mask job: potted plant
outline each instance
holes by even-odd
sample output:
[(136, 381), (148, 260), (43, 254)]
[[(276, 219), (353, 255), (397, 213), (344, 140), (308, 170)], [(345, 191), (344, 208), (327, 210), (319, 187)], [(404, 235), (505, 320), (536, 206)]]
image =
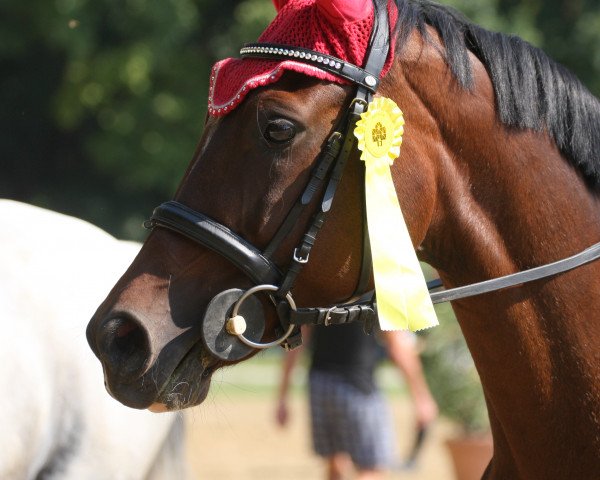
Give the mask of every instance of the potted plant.
[(446, 442), (454, 463), (457, 480), (474, 480), (480, 478), (491, 457), (493, 449), (486, 406), (480, 380), (460, 329), (449, 305), (443, 305), (436, 308), (440, 322), (439, 326), (427, 332), (424, 338), (425, 347), (422, 353), (422, 358), (426, 376), (432, 393), (436, 399), (441, 414), (455, 422), (457, 426), (457, 434)]

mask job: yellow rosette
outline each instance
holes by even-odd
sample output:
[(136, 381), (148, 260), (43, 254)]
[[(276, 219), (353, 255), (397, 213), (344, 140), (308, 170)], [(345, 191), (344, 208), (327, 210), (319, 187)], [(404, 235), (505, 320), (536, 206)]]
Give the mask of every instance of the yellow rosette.
[(404, 131), (404, 122), (403, 113), (393, 100), (385, 97), (377, 97), (370, 104), (357, 123), (354, 133), (358, 140), (358, 147), (362, 152), (360, 159), (365, 161), (365, 192), (368, 228), (372, 255), (379, 323), (382, 330), (410, 330), (415, 331), (436, 326), (438, 322), (428, 291), (425, 280), (402, 214), (391, 175), (390, 166), (399, 155)]

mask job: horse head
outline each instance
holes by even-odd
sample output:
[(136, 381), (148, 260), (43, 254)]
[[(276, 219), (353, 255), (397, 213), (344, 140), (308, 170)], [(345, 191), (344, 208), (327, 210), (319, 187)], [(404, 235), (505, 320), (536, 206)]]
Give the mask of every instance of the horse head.
[[(356, 87), (347, 81), (304, 64), (283, 61), (267, 64), (268, 75), (249, 73), (231, 88), (227, 83), (235, 70), (243, 71), (248, 62), (261, 66), (259, 58), (217, 65), (213, 71), (207, 121), (195, 155), (173, 199), (187, 210), (174, 213), (201, 212), (211, 223), (208, 228), (222, 229), (261, 252), (268, 248), (271, 271), (286, 272), (294, 262), (297, 247), (321, 206), (328, 183), (317, 182), (316, 191), (294, 219), (275, 246), (268, 247), (299, 198), (303, 197), (317, 170), (324, 168), (320, 159), (334, 139), (341, 149), (338, 130), (343, 129)], [(198, 404), (205, 398), (212, 373), (218, 368), (251, 355), (257, 351), (226, 339), (224, 345), (214, 346), (227, 336), (222, 323), (239, 295), (219, 292), (244, 291), (260, 283), (226, 256), (167, 228), (155, 228), (144, 244), (142, 250), (93, 317), (87, 330), (90, 345), (103, 364), (107, 389), (120, 401), (135, 408), (172, 409)], [(363, 168), (356, 148), (352, 148), (331, 209), (315, 247), (292, 290), (294, 306), (335, 305), (354, 296), (363, 271)], [(331, 30), (347, 24), (353, 29), (360, 23), (368, 40), (373, 19), (372, 3), (361, 1), (351, 11), (343, 11), (344, 2), (296, 1), (294, 16), (278, 17), (263, 36), (274, 36), (291, 28), (285, 25), (299, 16), (309, 22), (317, 21)], [(406, 161), (406, 177), (413, 181), (395, 185), (409, 207), (407, 220), (416, 245), (420, 243), (427, 227), (421, 220), (431, 216), (433, 196), (424, 194), (417, 201), (411, 191), (432, 192), (431, 170), (416, 168)], [(246, 316), (258, 316), (254, 341), (273, 341), (289, 327), (281, 324), (270, 291), (261, 291), (245, 302)], [(362, 64), (366, 47), (327, 47), (338, 56)], [(221, 324), (214, 329), (207, 323), (216, 308)], [(246, 90), (241, 98), (226, 92)], [(380, 86), (381, 91), (391, 90), (391, 84)], [(229, 97), (217, 104), (218, 95)], [(282, 279), (269, 277), (269, 283)], [(317, 75), (306, 74), (306, 67)]]

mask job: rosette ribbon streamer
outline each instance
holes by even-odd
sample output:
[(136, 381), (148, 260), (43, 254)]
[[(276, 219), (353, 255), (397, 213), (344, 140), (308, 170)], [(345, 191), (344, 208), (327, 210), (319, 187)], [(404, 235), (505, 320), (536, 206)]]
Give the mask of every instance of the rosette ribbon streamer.
[(357, 123), (354, 133), (358, 140), (358, 147), (362, 153), (360, 158), (365, 162), (365, 191), (367, 220), (373, 264), (379, 322), (382, 330), (421, 330), (437, 325), (438, 321), (428, 291), (397, 197), (391, 174), (390, 167), (399, 155), (404, 131), (404, 120), (402, 112), (393, 100), (385, 97), (377, 97), (370, 104)]

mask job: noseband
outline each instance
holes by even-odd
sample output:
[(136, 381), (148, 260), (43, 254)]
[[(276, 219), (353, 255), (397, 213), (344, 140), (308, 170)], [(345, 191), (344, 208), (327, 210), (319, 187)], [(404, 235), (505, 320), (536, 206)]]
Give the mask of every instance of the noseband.
[[(245, 45), (239, 53), (246, 58), (264, 58), (272, 60), (290, 60), (306, 63), (350, 81), (358, 88), (341, 122), (330, 136), (318, 159), (305, 189), (292, 208), (265, 250), (261, 251), (224, 225), (176, 201), (168, 201), (157, 207), (148, 221), (144, 224), (146, 228), (163, 227), (183, 235), (226, 258), (256, 285), (248, 290), (230, 289), (217, 294), (208, 304), (202, 323), (203, 340), (210, 353), (223, 360), (236, 361), (249, 355), (252, 351), (282, 344), (286, 349), (298, 347), (302, 342), (300, 326), (308, 324), (330, 325), (362, 321), (367, 332), (371, 331), (377, 320), (374, 292), (365, 293), (371, 276), (371, 260), (366, 222), (363, 220), (363, 251), (360, 277), (353, 296), (347, 303), (330, 307), (297, 308), (291, 293), (298, 274), (309, 260), (312, 247), (330, 209), (345, 166), (355, 147), (354, 127), (379, 86), (380, 76), (388, 54), (390, 40), (387, 0), (374, 0), (374, 23), (365, 64), (363, 68), (319, 52), (285, 45), (254, 43)], [(600, 244), (596, 244), (575, 256), (547, 265), (488, 281), (431, 294), (433, 303), (445, 302), (505, 288), (557, 274), (600, 258)], [(296, 225), (301, 215), (324, 187), (321, 202), (298, 246), (294, 249), (291, 262), (283, 273), (273, 261), (274, 254)], [(264, 314), (261, 302), (253, 295), (259, 292), (267, 292), (276, 309), (280, 323), (275, 341), (260, 343), (264, 330)], [(427, 283), (430, 290), (441, 287), (439, 280)]]

